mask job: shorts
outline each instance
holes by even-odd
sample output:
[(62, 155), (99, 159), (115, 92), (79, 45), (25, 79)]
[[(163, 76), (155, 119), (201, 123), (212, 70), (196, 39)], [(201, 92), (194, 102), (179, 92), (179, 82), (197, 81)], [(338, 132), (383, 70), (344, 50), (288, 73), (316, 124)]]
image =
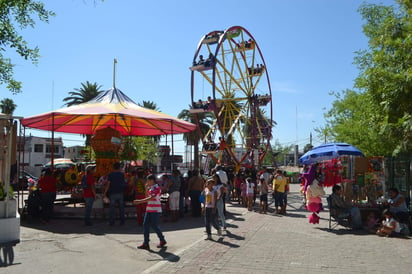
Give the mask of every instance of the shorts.
[(260, 197), (260, 201), (263, 202), (267, 202), (268, 200), (268, 195), (266, 194), (261, 194)]
[(169, 194), (169, 208), (172, 212), (173, 211), (179, 210), (179, 205), (180, 193), (179, 191), (175, 191)]

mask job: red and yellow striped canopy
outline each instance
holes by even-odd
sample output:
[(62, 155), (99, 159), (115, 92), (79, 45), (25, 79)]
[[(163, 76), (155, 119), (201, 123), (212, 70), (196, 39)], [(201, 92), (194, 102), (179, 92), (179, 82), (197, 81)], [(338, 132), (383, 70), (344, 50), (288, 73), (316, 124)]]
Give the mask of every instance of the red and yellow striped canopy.
[(88, 102), (56, 110), (25, 118), (21, 120), (22, 125), (26, 127), (59, 132), (93, 135), (100, 129), (110, 127), (117, 130), (124, 136), (149, 136), (173, 134), (183, 133), (193, 131), (196, 127), (196, 125), (154, 110), (144, 108), (137, 105), (136, 103), (117, 88), (111, 88)]

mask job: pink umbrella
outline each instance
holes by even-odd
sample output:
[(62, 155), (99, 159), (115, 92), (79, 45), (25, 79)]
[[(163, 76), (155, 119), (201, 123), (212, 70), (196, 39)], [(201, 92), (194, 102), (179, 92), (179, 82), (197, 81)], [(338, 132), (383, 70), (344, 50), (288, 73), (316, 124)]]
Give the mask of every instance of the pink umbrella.
[(193, 131), (197, 126), (193, 124), (157, 111), (140, 107), (136, 103), (117, 88), (111, 88), (88, 102), (52, 111), (22, 119), (21, 124), (26, 127), (59, 132), (74, 133), (90, 135), (94, 135), (98, 129), (110, 127), (117, 130), (124, 136), (149, 136), (173, 134), (183, 133)]

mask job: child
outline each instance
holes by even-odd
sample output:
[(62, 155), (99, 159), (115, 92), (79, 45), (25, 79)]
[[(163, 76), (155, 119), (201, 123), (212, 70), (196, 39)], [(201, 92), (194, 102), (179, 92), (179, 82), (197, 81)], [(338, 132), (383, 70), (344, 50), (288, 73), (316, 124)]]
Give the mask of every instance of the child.
[(252, 182), (252, 178), (248, 177), (246, 180), (246, 190), (247, 202), (247, 206), (249, 211), (252, 211), (253, 205), (253, 200), (255, 188), (255, 184)]
[(134, 205), (142, 204), (147, 202), (146, 210), (143, 223), (144, 233), (144, 242), (137, 248), (140, 249), (150, 250), (149, 243), (150, 228), (152, 227), (156, 233), (159, 238), (160, 242), (157, 246), (158, 248), (162, 248), (166, 245), (166, 241), (161, 231), (158, 226), (159, 221), (162, 210), (160, 198), (161, 196), (161, 190), (160, 186), (156, 183), (156, 179), (154, 175), (148, 175), (146, 181), (147, 179), (146, 187), (147, 191), (146, 198), (142, 199), (137, 199), (133, 201)]
[(400, 226), (399, 222), (395, 220), (392, 213), (387, 209), (385, 209), (383, 213), (384, 218), (385, 218), (382, 222), (382, 226), (376, 231), (377, 235), (382, 236), (396, 236), (400, 234)]
[(379, 221), (378, 217), (377, 219), (374, 212), (370, 212), (367, 217), (365, 224), (365, 229), (372, 233), (374, 233), (376, 232), (376, 228), (379, 222)]
[(206, 187), (204, 191), (205, 199), (203, 206), (203, 211), (205, 218), (205, 226), (207, 234), (207, 236), (206, 240), (212, 240), (211, 231), (211, 224), (216, 229), (219, 236), (221, 236), (221, 231), (217, 221), (216, 211), (217, 195), (218, 194), (213, 188), (215, 182), (213, 179), (209, 179), (206, 183)]
[(267, 210), (268, 192), (268, 186), (264, 178), (260, 178), (260, 183), (258, 184), (258, 188), (260, 196), (260, 213), (262, 213), (266, 214)]
[(247, 199), (246, 195), (247, 183), (248, 182), (244, 181), (241, 184), (241, 198), (243, 206), (247, 207)]

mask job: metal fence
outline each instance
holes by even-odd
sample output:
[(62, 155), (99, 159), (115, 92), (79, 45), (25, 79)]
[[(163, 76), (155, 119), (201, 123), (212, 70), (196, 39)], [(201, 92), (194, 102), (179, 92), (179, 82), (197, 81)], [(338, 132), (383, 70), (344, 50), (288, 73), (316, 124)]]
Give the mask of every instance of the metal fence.
[(412, 180), (412, 157), (399, 157), (395, 158), (391, 157), (385, 157), (385, 179), (387, 188), (390, 187), (394, 187), (398, 189), (400, 193), (406, 197), (410, 209), (411, 207), (411, 198), (412, 194), (411, 190)]

